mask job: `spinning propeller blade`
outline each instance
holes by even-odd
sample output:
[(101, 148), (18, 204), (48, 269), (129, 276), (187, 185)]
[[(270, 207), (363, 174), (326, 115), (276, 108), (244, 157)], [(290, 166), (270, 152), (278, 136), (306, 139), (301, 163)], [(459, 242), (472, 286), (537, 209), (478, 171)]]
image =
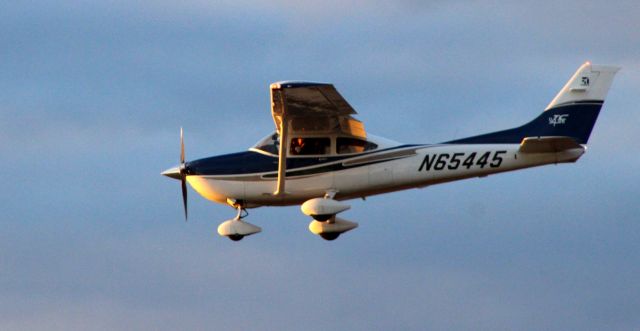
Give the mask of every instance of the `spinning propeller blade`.
[(185, 222), (188, 218), (187, 199), (187, 191), (186, 180), (187, 172), (186, 174), (185, 153), (183, 133), (183, 129), (181, 126), (180, 133), (180, 149), (181, 147), (180, 156), (180, 175), (183, 203), (185, 215)]
[(181, 126), (180, 131), (180, 144), (181, 148), (180, 159), (180, 164), (183, 165), (184, 165), (185, 161), (184, 140), (183, 135), (183, 129)]
[(186, 175), (184, 175), (180, 174), (182, 175), (181, 180), (182, 195), (184, 208), (185, 216), (185, 220), (186, 222), (188, 217), (187, 206), (187, 194), (186, 179)]

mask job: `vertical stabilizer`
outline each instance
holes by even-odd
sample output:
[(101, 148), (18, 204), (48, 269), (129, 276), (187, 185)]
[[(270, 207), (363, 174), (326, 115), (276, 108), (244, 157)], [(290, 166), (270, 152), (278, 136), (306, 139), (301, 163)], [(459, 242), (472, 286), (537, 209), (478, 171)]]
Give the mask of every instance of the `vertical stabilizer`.
[(587, 62), (582, 65), (565, 85), (545, 109), (548, 110), (561, 105), (582, 101), (592, 100), (599, 101), (604, 101), (616, 73), (621, 67), (602, 65), (595, 65)]

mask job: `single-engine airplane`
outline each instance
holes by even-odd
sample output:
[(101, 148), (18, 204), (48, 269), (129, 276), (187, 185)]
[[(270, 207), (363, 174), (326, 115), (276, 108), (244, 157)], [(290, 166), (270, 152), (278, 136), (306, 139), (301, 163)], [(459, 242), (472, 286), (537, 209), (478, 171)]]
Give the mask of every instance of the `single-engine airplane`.
[(357, 227), (358, 223), (335, 216), (351, 208), (345, 200), (465, 179), (549, 164), (576, 162), (585, 152), (587, 142), (614, 77), (619, 67), (592, 64), (586, 61), (574, 74), (540, 115), (524, 125), (510, 129), (434, 144), (404, 144), (369, 134), (365, 131), (363, 123), (353, 117), (357, 113), (331, 84), (293, 81), (271, 83), (271, 111), (276, 130), (261, 140), (247, 151), (205, 158), (186, 162), (182, 129), (180, 135), (181, 144), (180, 165), (161, 174), (181, 181), (185, 218), (187, 218), (187, 181), (201, 196), (215, 202), (229, 205), (238, 210), (235, 218), (223, 222), (218, 228), (218, 233), (236, 241), (246, 236), (260, 232), (261, 228), (245, 221), (246, 209), (264, 206), (301, 205), (302, 212), (313, 219), (309, 225), (309, 231), (327, 240), (334, 240), (341, 234)]

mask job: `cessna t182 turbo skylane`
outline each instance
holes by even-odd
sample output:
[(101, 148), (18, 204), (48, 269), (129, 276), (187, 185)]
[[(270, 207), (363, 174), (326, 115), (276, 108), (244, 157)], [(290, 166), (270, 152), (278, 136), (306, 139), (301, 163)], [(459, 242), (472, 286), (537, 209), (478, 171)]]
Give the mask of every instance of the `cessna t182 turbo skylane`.
[(346, 200), (475, 177), (484, 177), (492, 174), (550, 164), (575, 162), (586, 152), (589, 137), (618, 67), (592, 64), (588, 62), (581, 66), (539, 116), (524, 125), (510, 129), (434, 144), (403, 144), (369, 134), (365, 131), (363, 123), (352, 117), (357, 113), (331, 84), (285, 81), (271, 84), (271, 112), (277, 130), (268, 135), (247, 151), (205, 158), (186, 162), (182, 131), (180, 165), (161, 174), (181, 181), (185, 216), (187, 217), (187, 182), (202, 196), (212, 201), (229, 205), (237, 209), (236, 217), (219, 225), (217, 233), (236, 241), (246, 236), (260, 232), (261, 228), (245, 221), (246, 209), (264, 206), (301, 205), (302, 212), (313, 219), (309, 225), (309, 230), (327, 240), (334, 240), (341, 234), (357, 227), (357, 223), (335, 216), (349, 209)]

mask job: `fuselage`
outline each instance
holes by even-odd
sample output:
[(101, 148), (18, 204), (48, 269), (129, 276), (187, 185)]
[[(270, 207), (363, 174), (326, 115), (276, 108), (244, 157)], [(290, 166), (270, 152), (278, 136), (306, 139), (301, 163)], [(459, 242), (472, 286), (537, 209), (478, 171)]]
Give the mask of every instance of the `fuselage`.
[(440, 183), (475, 177), (482, 177), (497, 173), (554, 163), (574, 162), (585, 152), (586, 147), (582, 146), (556, 153), (521, 153), (519, 144), (458, 144), (454, 143), (413, 145), (387, 143), (374, 150), (351, 154), (316, 157), (287, 157), (286, 195), (274, 195), (277, 177), (278, 159), (277, 155), (254, 150), (201, 159), (186, 163), (189, 170), (187, 181), (203, 197), (216, 202), (241, 201), (248, 207), (288, 205), (297, 205), (309, 199), (319, 197), (330, 191), (337, 192), (334, 199), (343, 200), (413, 188), (423, 187)]

